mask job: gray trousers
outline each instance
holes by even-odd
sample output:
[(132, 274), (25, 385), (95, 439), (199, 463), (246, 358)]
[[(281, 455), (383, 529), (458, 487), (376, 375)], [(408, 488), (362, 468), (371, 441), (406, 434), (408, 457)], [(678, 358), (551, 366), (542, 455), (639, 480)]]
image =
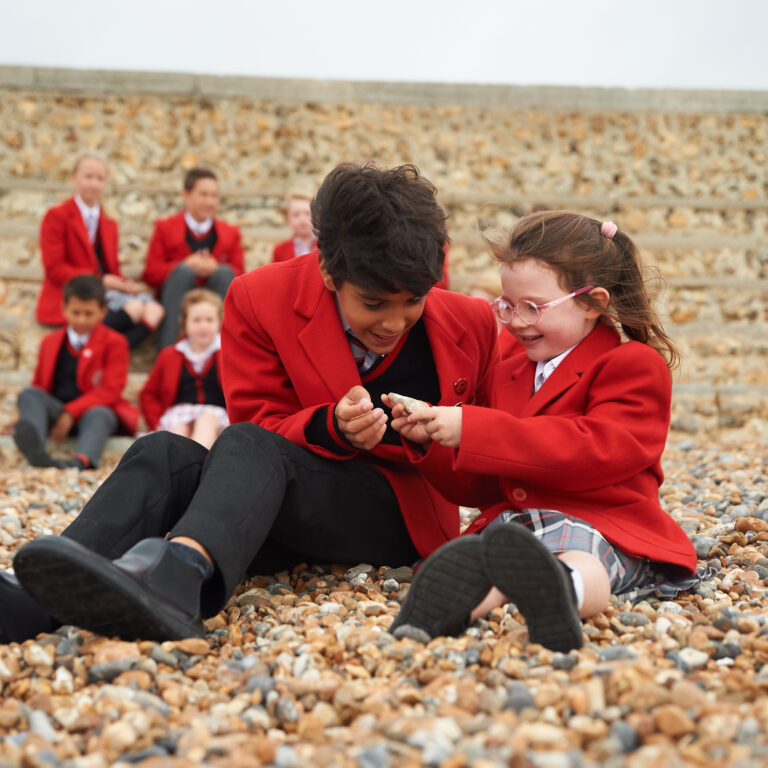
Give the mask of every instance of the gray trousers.
[[(96, 406), (85, 411), (73, 427), (72, 434), (77, 434), (76, 453), (87, 456), (92, 467), (98, 466), (108, 438), (117, 431), (118, 420), (114, 411), (106, 406)], [(20, 419), (31, 423), (45, 445), (50, 428), (62, 411), (64, 403), (43, 390), (33, 387), (28, 387), (19, 394), (17, 403)]]
[[(161, 302), (165, 310), (165, 316), (159, 331), (158, 340), (160, 349), (173, 344), (179, 339), (179, 318), (182, 299), (186, 293), (197, 286), (197, 278), (193, 270), (185, 264), (181, 263), (172, 270), (162, 287), (160, 296)], [(205, 287), (220, 295), (223, 299), (231, 282), (234, 278), (234, 273), (230, 265), (220, 265), (210, 276), (205, 283)]]

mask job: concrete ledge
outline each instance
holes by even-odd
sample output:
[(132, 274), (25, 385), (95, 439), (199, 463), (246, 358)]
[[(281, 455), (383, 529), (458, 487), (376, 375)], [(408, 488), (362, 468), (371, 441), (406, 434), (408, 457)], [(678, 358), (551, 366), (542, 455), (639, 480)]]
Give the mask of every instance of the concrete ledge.
[[(108, 439), (105, 450), (122, 454), (130, 447), (136, 438), (125, 436), (116, 436)], [(12, 435), (0, 435), (0, 452), (13, 450), (17, 450)], [(73, 451), (75, 448), (75, 440), (68, 440), (61, 444), (61, 449)]]
[(587, 111), (620, 111), (657, 110), (669, 112), (760, 113), (768, 111), (768, 91), (743, 91), (634, 89), (556, 86), (526, 86), (454, 83), (425, 83), (275, 78), (113, 70), (90, 70), (38, 67), (1, 66), (0, 71), (0, 87), (24, 90), (51, 90), (101, 94), (134, 93), (186, 95), (197, 98), (217, 98), (226, 97), (288, 101), (386, 102), (394, 103), (457, 104), (517, 108), (560, 108)]

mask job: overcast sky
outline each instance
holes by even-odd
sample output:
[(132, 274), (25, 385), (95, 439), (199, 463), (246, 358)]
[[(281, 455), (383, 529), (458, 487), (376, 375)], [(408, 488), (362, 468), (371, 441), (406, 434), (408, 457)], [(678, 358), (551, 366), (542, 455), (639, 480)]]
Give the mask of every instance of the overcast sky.
[(382, 80), (680, 88), (768, 90), (768, 2), (764, 0), (429, 0), (106, 0), (0, 0), (0, 64), (162, 71), (329, 79)]

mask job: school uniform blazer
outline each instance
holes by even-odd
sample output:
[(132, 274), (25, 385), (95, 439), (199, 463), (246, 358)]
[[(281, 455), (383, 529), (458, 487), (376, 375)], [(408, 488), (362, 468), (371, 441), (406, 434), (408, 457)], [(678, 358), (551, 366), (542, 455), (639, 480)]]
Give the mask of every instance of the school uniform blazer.
[(694, 572), (697, 558), (686, 533), (660, 508), (658, 493), (663, 477), (660, 460), (666, 440), (670, 416), (671, 379), (662, 356), (647, 345), (632, 341), (623, 343), (615, 330), (601, 322), (564, 360), (533, 396), (535, 365), (524, 353), (502, 361), (496, 371), (492, 409), (463, 406), (461, 445), (455, 450), (433, 443), (425, 455), (408, 450), (416, 466), (453, 502), (481, 507), (481, 513), (466, 532), (471, 534), (488, 524), (504, 509), (540, 508), (557, 510), (588, 522), (627, 554), (679, 565)]
[[(170, 273), (182, 260), (191, 254), (186, 238), (186, 224), (183, 210), (176, 215), (157, 221), (150, 243), (142, 276), (143, 281), (156, 289), (160, 289)], [(217, 235), (217, 240), (211, 255), (221, 264), (228, 264), (236, 276), (244, 273), (244, 256), (239, 228), (216, 219), (214, 225)], [(199, 280), (198, 284), (202, 285), (204, 281)]]
[[(98, 406), (107, 406), (114, 410), (122, 426), (129, 434), (136, 432), (139, 411), (121, 396), (126, 383), (130, 356), (128, 343), (123, 335), (99, 323), (92, 332), (87, 343), (79, 352), (76, 376), (76, 383), (82, 394), (77, 398), (65, 404), (64, 408), (77, 420), (89, 409)], [(52, 392), (56, 364), (62, 344), (66, 343), (67, 331), (65, 327), (56, 330), (44, 337), (40, 347), (37, 364), (32, 385), (50, 393)]]
[[(174, 405), (177, 395), (185, 356), (173, 346), (167, 346), (160, 351), (147, 380), (140, 393), (140, 403), (142, 412), (150, 429), (155, 430), (164, 412)], [(217, 350), (212, 357), (217, 366), (217, 376), (221, 385), (221, 350)]]
[[(374, 463), (388, 479), (396, 495), (414, 545), (425, 556), (459, 533), (458, 507), (447, 500), (409, 464), (403, 446), (380, 444), (370, 452), (351, 449), (344, 457), (321, 446), (308, 443), (304, 432), (317, 409), (332, 407), (354, 386), (362, 383), (340, 320), (334, 294), (324, 287), (318, 266), (317, 251), (287, 262), (265, 265), (234, 280), (227, 293), (222, 328), (222, 372), (223, 388), (231, 423), (250, 421), (283, 436), (317, 454), (335, 460), (357, 459)], [(442, 405), (489, 402), (488, 380), (498, 360), (497, 329), (489, 305), (481, 300), (433, 288), (426, 296), (423, 317), (439, 380)]]
[[(272, 257), (272, 262), (276, 263), (285, 261), (289, 261), (296, 257), (295, 247), (293, 238), (289, 239), (274, 246)], [(313, 242), (316, 243), (316, 237)]]
[[(100, 274), (100, 267), (93, 244), (89, 238), (87, 229), (74, 197), (48, 210), (43, 219), (40, 232), (40, 243), (44, 274), (36, 310), (36, 317), (39, 323), (50, 325), (60, 325), (66, 322), (62, 313), (63, 285), (69, 280), (80, 275)], [(102, 207), (98, 226), (103, 255), (108, 273), (121, 276), (118, 260), (118, 227), (116, 222), (105, 215)]]

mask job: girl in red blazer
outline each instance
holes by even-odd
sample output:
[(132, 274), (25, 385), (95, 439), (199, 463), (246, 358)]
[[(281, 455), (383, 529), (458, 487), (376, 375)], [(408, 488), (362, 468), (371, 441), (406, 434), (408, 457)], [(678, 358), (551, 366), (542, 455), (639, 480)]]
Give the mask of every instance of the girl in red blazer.
[(217, 436), (229, 424), (221, 384), (220, 330), (223, 302), (217, 293), (199, 287), (187, 293), (182, 302), (180, 322), (183, 334), (177, 343), (161, 350), (148, 379), (140, 394), (140, 401), (147, 425), (153, 430), (167, 430), (179, 435), (190, 437), (207, 448), (211, 447)]
[(292, 233), (292, 238), (276, 245), (273, 250), (272, 261), (277, 262), (287, 261), (315, 250), (317, 242), (313, 230), (310, 206), (312, 195), (306, 191), (295, 189), (288, 192), (283, 210), (286, 222)]
[(77, 275), (96, 275), (101, 279), (106, 291), (108, 311), (104, 321), (106, 325), (125, 335), (132, 347), (144, 340), (159, 324), (163, 316), (163, 307), (146, 292), (141, 292), (138, 284), (122, 275), (118, 259), (118, 227), (115, 221), (106, 216), (101, 205), (108, 174), (106, 163), (98, 155), (86, 153), (77, 158), (69, 180), (75, 194), (67, 201), (50, 209), (43, 219), (40, 232), (40, 243), (44, 274), (36, 312), (38, 322), (48, 325), (63, 325), (65, 320), (62, 310), (63, 285)]
[(418, 626), (432, 635), (458, 632), (467, 622), (506, 602), (514, 602), (527, 620), (530, 640), (563, 652), (583, 645), (580, 618), (600, 612), (612, 594), (664, 592), (692, 585), (697, 556), (685, 532), (660, 508), (658, 491), (663, 478), (660, 462), (670, 421), (671, 370), (678, 362), (678, 352), (660, 325), (645, 289), (635, 245), (611, 222), (599, 222), (571, 212), (547, 211), (524, 217), (502, 244), (490, 244), (501, 264), (502, 296), (494, 301), (494, 312), (525, 350), (502, 361), (495, 375), (491, 409), (479, 406), (419, 408), (409, 415), (399, 405), (393, 426), (409, 439), (412, 461), (449, 500), (482, 509), (467, 534), (487, 528), (482, 537), (464, 536), (442, 547), (424, 563), (392, 628), (406, 623)]

